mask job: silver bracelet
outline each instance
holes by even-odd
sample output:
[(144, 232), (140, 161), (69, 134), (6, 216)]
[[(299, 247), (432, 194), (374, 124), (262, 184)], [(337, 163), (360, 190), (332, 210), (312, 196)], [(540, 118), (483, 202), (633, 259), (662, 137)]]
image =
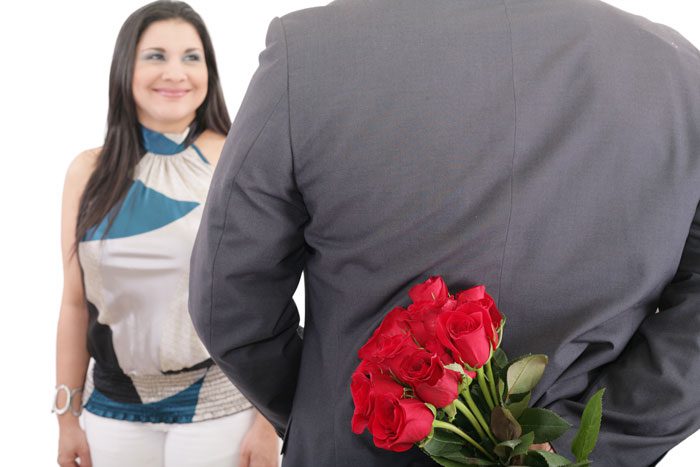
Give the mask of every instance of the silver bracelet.
[[(82, 403), (78, 410), (73, 409), (72, 404), (74, 397), (78, 394), (82, 393), (83, 388), (78, 388), (70, 389), (66, 384), (62, 384), (56, 387), (56, 391), (53, 402), (52, 409), (52, 413), (56, 413), (58, 415), (62, 415), (66, 413), (70, 410), (70, 413), (77, 417), (82, 413)], [(57, 406), (58, 397), (61, 392), (66, 393), (66, 400), (64, 406), (60, 407)]]

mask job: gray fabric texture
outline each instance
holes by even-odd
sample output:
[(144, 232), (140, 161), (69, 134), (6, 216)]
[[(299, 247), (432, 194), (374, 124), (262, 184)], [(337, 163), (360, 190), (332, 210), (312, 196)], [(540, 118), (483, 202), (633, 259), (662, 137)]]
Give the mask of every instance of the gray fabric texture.
[[(577, 426), (584, 401), (600, 387), (607, 387), (602, 434), (592, 458), (597, 466), (649, 466), (700, 426), (700, 68), (700, 53), (674, 30), (593, 0), (345, 0), (293, 13), (271, 23), (264, 52), (228, 138), (210, 190), (191, 265), (190, 311), (199, 334), (217, 364), (285, 436), (285, 466), (381, 466), (432, 465), (416, 448), (401, 454), (375, 449), (370, 436), (351, 433), (350, 377), (358, 362), (357, 351), (391, 308), (408, 304), (407, 289), (431, 275), (442, 275), (453, 291), (484, 283), (508, 319), (503, 345), (509, 356), (545, 352), (551, 361), (533, 397), (537, 405), (556, 410)], [(305, 325), (303, 342), (296, 330), (300, 318), (292, 296), (303, 270), (305, 277)], [(568, 456), (573, 430), (554, 446)]]

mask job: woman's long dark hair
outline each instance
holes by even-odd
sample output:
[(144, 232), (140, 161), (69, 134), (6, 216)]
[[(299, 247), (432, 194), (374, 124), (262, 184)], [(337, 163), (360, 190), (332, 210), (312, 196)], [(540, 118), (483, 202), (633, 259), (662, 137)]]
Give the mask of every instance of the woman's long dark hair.
[(208, 74), (208, 91), (204, 101), (197, 110), (185, 143), (189, 144), (202, 132), (207, 129), (226, 135), (232, 124), (223, 98), (212, 42), (201, 17), (185, 2), (159, 0), (142, 7), (130, 15), (122, 26), (116, 41), (109, 78), (109, 105), (106, 136), (95, 169), (88, 181), (80, 201), (76, 228), (75, 247), (89, 230), (110, 214), (108, 231), (118, 210), (110, 211), (123, 200), (132, 181), (134, 169), (146, 151), (143, 145), (132, 88), (132, 84), (137, 45), (143, 33), (152, 23), (163, 20), (178, 19), (185, 21), (195, 28), (202, 42)]

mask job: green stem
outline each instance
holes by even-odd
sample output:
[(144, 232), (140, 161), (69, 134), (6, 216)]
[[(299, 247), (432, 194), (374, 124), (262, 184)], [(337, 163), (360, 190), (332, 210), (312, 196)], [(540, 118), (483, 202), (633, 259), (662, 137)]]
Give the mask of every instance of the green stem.
[(458, 397), (455, 401), (455, 405), (458, 410), (465, 416), (475, 429), (483, 441), (488, 438), (487, 437), (484, 431), (481, 427), (479, 423), (468, 407), (464, 405)]
[(461, 430), (455, 426), (449, 423), (436, 420), (433, 423), (433, 427), (438, 428), (444, 429), (452, 432), (458, 435), (464, 439), (471, 444), (483, 454), (491, 461), (495, 461), (495, 458), (491, 455), (478, 443), (472, 438)]
[(479, 422), (489, 438), (496, 446), (498, 444), (491, 432), (489, 426), (486, 422), (471, 396), (468, 388), (461, 394), (465, 397), (468, 406)]
[(494, 404), (490, 391), (489, 387), (488, 387), (485, 379), (483, 367), (477, 369), (477, 380), (479, 385), (488, 405), (490, 410), (493, 410)]
[(496, 384), (492, 369), (491, 360), (489, 360), (486, 365), (487, 376), (492, 393), (493, 398), (495, 404), (502, 405), (501, 396), (500, 398), (496, 388)]

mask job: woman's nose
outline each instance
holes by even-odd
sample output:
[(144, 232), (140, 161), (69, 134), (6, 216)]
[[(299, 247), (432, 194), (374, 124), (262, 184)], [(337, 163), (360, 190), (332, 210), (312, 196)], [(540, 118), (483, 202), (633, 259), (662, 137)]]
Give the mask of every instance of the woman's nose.
[(162, 79), (168, 81), (179, 82), (184, 81), (187, 77), (182, 65), (179, 61), (171, 61), (166, 64), (166, 68), (163, 72)]

